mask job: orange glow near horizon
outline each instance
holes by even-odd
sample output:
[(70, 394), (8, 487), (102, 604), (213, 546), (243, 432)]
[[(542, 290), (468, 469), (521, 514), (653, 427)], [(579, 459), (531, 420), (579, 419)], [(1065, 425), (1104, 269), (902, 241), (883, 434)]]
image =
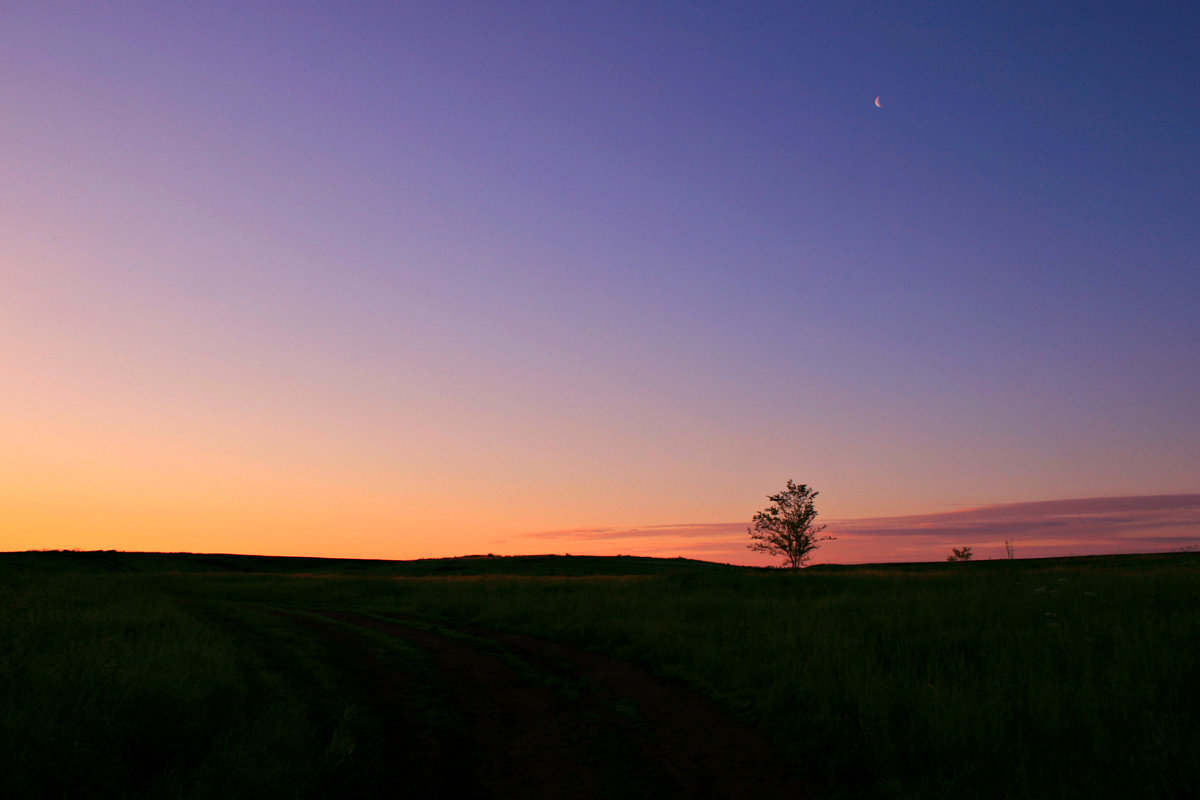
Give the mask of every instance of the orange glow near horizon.
[[(1041, 32), (1014, 48), (960, 48), (951, 28), (936, 33), (978, 69), (946, 70), (926, 56), (897, 60), (857, 12), (831, 3), (817, 26), (800, 4), (775, 4), (761, 14), (684, 14), (676, 24), (648, 3), (603, 19), (571, 2), (482, 16), (440, 3), (332, 4), (316, 15), (282, 4), (241, 4), (217, 15), (194, 3), (5, 7), (0, 42), (0, 549), (100, 548), (393, 558), (550, 552), (690, 556), (748, 564), (770, 561), (745, 549), (745, 525), (788, 478), (817, 488), (821, 515), (840, 539), (822, 546), (813, 560), (940, 559), (952, 544), (990, 550), (1016, 530), (1024, 554), (1190, 546), (1200, 526), (1182, 506), (1135, 505), (1127, 524), (1094, 502), (1082, 527), (1031, 503), (1200, 493), (1200, 352), (1195, 108), (1174, 102), (1198, 52), (1189, 40), (1121, 36), (1121, 59), (1108, 62), (1099, 44), (1071, 59), (1010, 60), (1051, 43)], [(1100, 74), (1124, 87), (1105, 96), (1109, 125), (1096, 126), (1087, 90), (1031, 106), (1013, 67), (1043, 69), (1048, 87)], [(875, 109), (862, 81), (874, 69), (916, 89)], [(901, 42), (930, 35), (922, 20), (897, 17)], [(997, 523), (992, 506), (1023, 515)], [(935, 100), (988, 96), (986, 104)]]
[[(591, 482), (585, 492), (503, 443), (495, 452), (471, 453), (465, 441), (437, 459), (424, 456), (425, 473), (367, 447), (361, 435), (342, 442), (330, 431), (307, 433), (294, 422), (229, 416), (198, 419), (139, 417), (137, 403), (121, 408), (102, 392), (93, 403), (86, 394), (64, 392), (61, 385), (37, 403), (8, 401), (8, 448), (0, 457), (0, 550), (53, 549), (216, 552), (356, 558), (404, 559), (486, 553), (505, 555), (559, 553), (685, 557), (749, 565), (769, 565), (774, 559), (746, 550), (746, 522), (728, 522), (737, 512), (718, 502), (705, 506), (682, 483), (664, 498), (636, 487), (622, 474)], [(812, 563), (940, 560), (950, 546), (972, 545), (978, 558), (1001, 557), (1007, 531), (1015, 537), (1020, 556), (1168, 550), (1200, 544), (1200, 521), (1195, 494), (1134, 502), (1127, 511), (1133, 525), (1115, 525), (1111, 507), (1119, 498), (969, 508), (926, 515), (858, 517), (844, 508), (821, 516), (838, 538), (815, 551)], [(715, 522), (679, 523), (671, 518), (671, 508), (692, 507)], [(452, 478), (459, 460), (474, 474), (461, 481)], [(741, 509), (747, 520), (762, 502)]]

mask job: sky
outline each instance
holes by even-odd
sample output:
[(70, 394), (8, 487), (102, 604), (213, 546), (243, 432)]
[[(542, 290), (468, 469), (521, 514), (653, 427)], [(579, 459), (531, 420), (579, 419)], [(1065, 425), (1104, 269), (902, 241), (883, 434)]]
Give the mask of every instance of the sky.
[(1200, 8), (1190, 3), (359, 2), (41, 2), (0, 3), (0, 550), (76, 548), (393, 558), (547, 552), (690, 556), (752, 565), (770, 561), (746, 549), (748, 521), (790, 478), (813, 487), (830, 534), (813, 561), (941, 560), (953, 545), (998, 558), (1007, 537), (1024, 556), (1169, 550), (1200, 545), (1200, 48)]

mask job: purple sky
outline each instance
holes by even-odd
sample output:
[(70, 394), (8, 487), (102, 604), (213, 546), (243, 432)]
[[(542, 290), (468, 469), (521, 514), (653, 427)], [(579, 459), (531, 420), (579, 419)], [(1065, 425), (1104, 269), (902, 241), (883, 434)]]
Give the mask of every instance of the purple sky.
[[(534, 532), (740, 524), (791, 478), (820, 489), (823, 517), (858, 521), (1068, 499), (1193, 494), (1200, 490), (1200, 91), (1200, 11), (1191, 3), (1111, 4), (613, 3), (5, 3), (0, 19), (0, 549), (72, 546), (402, 557), (526, 549)], [(894, 538), (869, 525), (881, 561), (902, 551)], [(571, 536), (541, 542), (555, 552), (577, 547)]]

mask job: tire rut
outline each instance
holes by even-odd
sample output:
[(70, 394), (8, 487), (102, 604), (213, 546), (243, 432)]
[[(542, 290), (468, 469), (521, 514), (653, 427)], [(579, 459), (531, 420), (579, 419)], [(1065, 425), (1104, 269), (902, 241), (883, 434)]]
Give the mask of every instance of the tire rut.
[(370, 739), (363, 742), (361, 757), (350, 782), (334, 787), (322, 787), (336, 797), (383, 797), (398, 796), (422, 798), (480, 797), (478, 765), (468, 758), (474, 745), (464, 731), (447, 715), (439, 685), (427, 675), (388, 656), (383, 648), (374, 647), (359, 633), (314, 614), (270, 608), (273, 613), (292, 619), (336, 652), (334, 669), (354, 691), (373, 723)]
[(321, 611), (319, 617), (393, 636), (428, 653), (453, 688), (452, 700), (468, 726), (463, 744), (471, 748), (468, 760), (476, 764), (479, 796), (535, 798), (592, 797), (795, 798), (810, 794), (795, 777), (785, 773), (769, 739), (762, 732), (734, 721), (722, 708), (693, 690), (655, 676), (630, 663), (525, 635), (474, 629), (431, 629), (429, 621), (404, 617), (383, 619), (345, 612)]
[(601, 783), (573, 726), (575, 718), (551, 689), (528, 680), (512, 663), (467, 641), (402, 624), (341, 612), (318, 612), (320, 616), (357, 627), (383, 632), (420, 648), (431, 656), (454, 693), (449, 699), (465, 727), (461, 741), (456, 743), (463, 766), (474, 772), (478, 796), (516, 798), (602, 797)]

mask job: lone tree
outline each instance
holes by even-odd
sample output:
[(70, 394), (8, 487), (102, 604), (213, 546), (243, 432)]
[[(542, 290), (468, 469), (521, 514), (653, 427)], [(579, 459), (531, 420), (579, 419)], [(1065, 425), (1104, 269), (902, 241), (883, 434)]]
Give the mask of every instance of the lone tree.
[(820, 541), (831, 540), (835, 537), (818, 535), (826, 526), (813, 526), (817, 513), (813, 500), (819, 494), (804, 484), (798, 486), (788, 479), (786, 491), (768, 497), (771, 506), (753, 515), (753, 528), (747, 528), (753, 541), (747, 546), (752, 550), (778, 554), (787, 558), (787, 565), (793, 569), (801, 568)]
[(969, 546), (961, 548), (952, 548), (952, 552), (950, 556), (947, 557), (947, 561), (954, 562), (963, 562), (971, 560), (973, 557), (972, 548)]

